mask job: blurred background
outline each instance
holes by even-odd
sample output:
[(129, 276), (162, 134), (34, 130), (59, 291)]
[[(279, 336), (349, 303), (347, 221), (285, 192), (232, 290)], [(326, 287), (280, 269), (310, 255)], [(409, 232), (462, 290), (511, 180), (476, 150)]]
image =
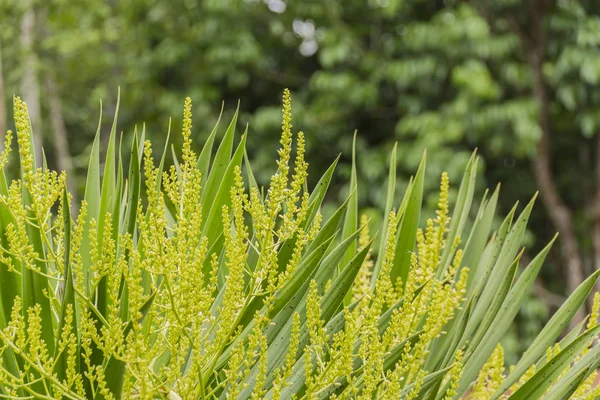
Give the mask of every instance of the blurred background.
[(102, 99), (102, 138), (107, 139), (116, 104), (117, 86), (121, 88), (119, 125), (126, 147), (135, 128), (144, 126), (156, 149), (163, 147), (171, 116), (173, 132), (179, 132), (184, 96), (193, 97), (195, 149), (199, 149), (215, 123), (224, 100), (224, 126), (240, 101), (239, 134), (249, 124), (248, 150), (259, 182), (265, 184), (273, 171), (280, 130), (280, 99), (283, 88), (292, 90), (294, 127), (305, 131), (312, 182), (316, 181), (340, 152), (342, 157), (329, 201), (340, 201), (347, 193), (353, 131), (357, 130), (358, 164), (361, 210), (372, 217), (375, 225), (381, 216), (390, 151), (397, 141), (398, 202), (425, 149), (428, 153), (427, 208), (434, 209), (440, 173), (445, 170), (457, 185), (467, 160), (476, 147), (481, 157), (477, 199), (502, 181), (499, 221), (519, 199), (524, 204), (539, 190), (539, 200), (533, 214), (527, 241), (533, 255), (557, 232), (561, 234), (530, 298), (505, 342), (510, 358), (526, 345), (540, 326), (582, 279), (600, 266), (600, 2), (559, 0), (141, 0), (0, 0), (0, 133), (13, 128), (12, 97), (20, 94), (28, 103), (37, 143), (43, 143), (49, 166), (69, 172), (71, 188), (83, 189), (89, 150), (96, 128)]

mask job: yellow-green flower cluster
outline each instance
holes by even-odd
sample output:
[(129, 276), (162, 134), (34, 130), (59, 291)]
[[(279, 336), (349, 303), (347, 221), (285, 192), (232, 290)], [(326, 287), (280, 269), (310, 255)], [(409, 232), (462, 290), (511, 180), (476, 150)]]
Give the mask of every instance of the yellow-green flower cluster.
[[(352, 239), (339, 231), (356, 222), (358, 215), (346, 205), (327, 220), (319, 211), (326, 189), (308, 190), (305, 136), (292, 131), (290, 91), (284, 90), (281, 144), (275, 171), (266, 190), (258, 187), (244, 158), (243, 144), (227, 159), (225, 146), (212, 158), (211, 147), (197, 155), (192, 142), (192, 101), (184, 99), (181, 158), (169, 168), (154, 160), (152, 144), (147, 140), (131, 151), (142, 159), (128, 177), (107, 158), (106, 173), (121, 173), (116, 178), (92, 176), (77, 216), (72, 216), (65, 174), (36, 168), (26, 103), (15, 97), (15, 119), (21, 169), (21, 178), (0, 187), (0, 282), (9, 284), (0, 288), (0, 398), (82, 399), (366, 399), (484, 399), (509, 396), (535, 377), (536, 371), (559, 358), (562, 346), (552, 345), (518, 378), (506, 382), (503, 348), (493, 341), (469, 383), (462, 382), (472, 370), (473, 350), (469, 337), (456, 336), (458, 325), (474, 331), (485, 324), (470, 318), (481, 292), (468, 291), (470, 269), (485, 274), (464, 261), (477, 259), (461, 241), (460, 217), (451, 221), (449, 176), (442, 173), (436, 214), (419, 229), (410, 226), (415, 206), (390, 207), (382, 237), (371, 233), (369, 219), (363, 215)], [(590, 372), (574, 392), (575, 399), (598, 398), (597, 374)], [(600, 308), (600, 295), (596, 293), (586, 332), (597, 333)], [(579, 362), (597, 350), (592, 340), (571, 361)], [(10, 131), (0, 158), (0, 174), (7, 161), (11, 143)], [(410, 252), (410, 265), (401, 264), (403, 248)], [(416, 177), (407, 193), (411, 200), (418, 187)], [(224, 143), (232, 145), (234, 130), (229, 129)], [(487, 245), (493, 251), (496, 238), (493, 234)], [(379, 243), (380, 253), (371, 250), (372, 242)], [(569, 365), (559, 377), (568, 377)], [(478, 344), (488, 338), (478, 334)]]
[(497, 390), (503, 380), (504, 364), (504, 351), (501, 345), (498, 344), (487, 361), (482, 368), (478, 375), (477, 380), (473, 387), (470, 398), (474, 400), (482, 400), (489, 399), (493, 393)]

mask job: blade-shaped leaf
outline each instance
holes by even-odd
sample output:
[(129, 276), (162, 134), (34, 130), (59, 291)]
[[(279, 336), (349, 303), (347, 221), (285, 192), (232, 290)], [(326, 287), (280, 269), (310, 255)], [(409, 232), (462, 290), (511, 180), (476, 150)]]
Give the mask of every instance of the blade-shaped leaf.
[(584, 281), (568, 298), (565, 302), (552, 317), (525, 352), (515, 367), (503, 382), (492, 398), (495, 399), (499, 398), (512, 384), (516, 382), (523, 373), (544, 354), (546, 350), (564, 330), (581, 305), (584, 303), (600, 276), (600, 270), (598, 270)]
[[(414, 250), (416, 242), (416, 233), (420, 219), (423, 195), (424, 178), (426, 162), (426, 155), (424, 154), (410, 191), (410, 195), (397, 233), (397, 239), (395, 256), (391, 274), (392, 283), (395, 284), (399, 278), (405, 285), (410, 265), (411, 254)], [(375, 282), (372, 280), (372, 287)]]
[(591, 342), (600, 332), (600, 325), (597, 326), (585, 332), (565, 348), (548, 363), (538, 371), (514, 393), (509, 398), (509, 400), (533, 400), (542, 398), (545, 392), (550, 388), (565, 369), (571, 364), (573, 360), (582, 350), (588, 346)]

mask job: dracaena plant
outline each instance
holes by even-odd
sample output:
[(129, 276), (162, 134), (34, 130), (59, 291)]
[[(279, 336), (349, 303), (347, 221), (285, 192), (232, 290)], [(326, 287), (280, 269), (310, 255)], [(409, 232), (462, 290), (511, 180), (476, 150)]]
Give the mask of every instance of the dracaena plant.
[(166, 168), (164, 151), (157, 163), (144, 133), (134, 132), (128, 170), (124, 167), (116, 137), (116, 115), (101, 175), (98, 132), (92, 148), (82, 206), (73, 214), (65, 176), (38, 165), (34, 155), (26, 104), (16, 97), (14, 105), (21, 178), (8, 183), (4, 172), (12, 142), (9, 131), (0, 163), (0, 397), (52, 399), (324, 399), (328, 398), (477, 399), (564, 399), (570, 396), (594, 400), (600, 393), (593, 383), (600, 360), (600, 348), (594, 341), (599, 332), (597, 294), (591, 317), (561, 337), (573, 315), (591, 293), (600, 271), (589, 277), (553, 316), (515, 366), (505, 369), (501, 340), (531, 288), (551, 243), (521, 269), (519, 252), (533, 200), (517, 215), (514, 207), (496, 232), (492, 230), (499, 190), (484, 196), (477, 211), (472, 213), (477, 156), (468, 162), (452, 212), (448, 202), (449, 176), (442, 174), (437, 214), (420, 229), (425, 157), (401, 201), (394, 199), (396, 153), (391, 153), (385, 217), (375, 236), (368, 220), (358, 214), (356, 172), (352, 173), (349, 198), (326, 220), (319, 211), (335, 170), (335, 161), (313, 189), (308, 190), (304, 135), (299, 131), (293, 152), (290, 94), (284, 91), (281, 146), (276, 171), (267, 188), (258, 188), (244, 150), (246, 133), (236, 140), (236, 113), (213, 155), (218, 129), (209, 134), (199, 155), (192, 150), (191, 100), (185, 100), (181, 154)]

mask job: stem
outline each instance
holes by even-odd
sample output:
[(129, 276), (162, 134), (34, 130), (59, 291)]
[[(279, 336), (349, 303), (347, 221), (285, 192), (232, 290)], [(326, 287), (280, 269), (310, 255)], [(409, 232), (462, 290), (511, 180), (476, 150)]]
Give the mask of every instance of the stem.
[[(20, 356), (25, 362), (39, 373), (46, 379), (53, 383), (57, 387), (63, 391), (65, 396), (73, 400), (85, 400), (85, 398), (81, 397), (73, 392), (61, 382), (56, 379), (53, 375), (46, 372), (44, 368), (40, 366), (32, 360), (20, 349), (10, 340), (3, 334), (1, 334), (2, 340), (12, 348), (14, 352)], [(46, 397), (37, 393), (31, 393), (37, 396), (43, 396), (41, 398), (46, 398), (53, 399), (50, 397)], [(28, 388), (25, 385), (24, 387), (27, 391)]]

